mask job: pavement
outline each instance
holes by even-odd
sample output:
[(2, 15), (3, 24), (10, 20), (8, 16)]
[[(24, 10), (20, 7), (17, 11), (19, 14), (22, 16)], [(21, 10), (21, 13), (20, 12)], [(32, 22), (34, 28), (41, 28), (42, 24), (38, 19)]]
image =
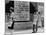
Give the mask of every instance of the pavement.
[[(32, 29), (28, 29), (28, 30), (16, 31), (12, 30), (12, 32), (6, 32), (5, 35), (14, 35), (17, 34), (15, 35), (20, 34), (31, 34), (33, 30)], [(38, 28), (38, 31), (35, 33), (43, 33), (44, 31), (44, 29), (42, 28)]]
[(44, 28), (42, 27), (43, 28), (38, 28), (37, 34), (38, 33), (43, 33), (44, 32)]
[(28, 34), (32, 33), (33, 30), (31, 29), (26, 30), (16, 31), (14, 29), (12, 30), (8, 29), (8, 25), (10, 24), (6, 23), (5, 26), (5, 35), (10, 35), (19, 34), (23, 33), (21, 34)]
[[(11, 30), (8, 29), (8, 23), (6, 23), (5, 29), (6, 27), (5, 31), (5, 35), (10, 35), (21, 34), (30, 34), (34, 31), (32, 29), (24, 30), (19, 31)], [(38, 31), (35, 33), (43, 33), (44, 32), (44, 28), (38, 28)]]

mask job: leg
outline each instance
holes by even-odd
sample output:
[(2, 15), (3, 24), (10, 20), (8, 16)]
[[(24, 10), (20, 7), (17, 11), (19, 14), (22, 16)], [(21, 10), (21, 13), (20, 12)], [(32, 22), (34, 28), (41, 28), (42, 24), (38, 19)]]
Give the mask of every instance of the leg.
[(9, 29), (13, 29), (14, 27), (14, 20), (11, 26), (12, 27), (8, 27)]
[(33, 24), (33, 32), (31, 33), (35, 33), (36, 32), (35, 29), (35, 24)]
[(38, 28), (36, 23), (36, 31), (37, 33), (37, 28)]

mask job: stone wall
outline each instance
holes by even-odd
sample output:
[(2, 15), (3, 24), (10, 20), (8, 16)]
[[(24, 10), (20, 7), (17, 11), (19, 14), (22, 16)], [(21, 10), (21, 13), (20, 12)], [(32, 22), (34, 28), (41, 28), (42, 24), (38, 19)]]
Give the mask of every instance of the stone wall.
[(16, 21), (25, 21), (29, 20), (29, 3), (27, 2), (20, 1), (16, 1), (14, 4), (14, 8), (15, 6), (14, 10), (16, 18)]

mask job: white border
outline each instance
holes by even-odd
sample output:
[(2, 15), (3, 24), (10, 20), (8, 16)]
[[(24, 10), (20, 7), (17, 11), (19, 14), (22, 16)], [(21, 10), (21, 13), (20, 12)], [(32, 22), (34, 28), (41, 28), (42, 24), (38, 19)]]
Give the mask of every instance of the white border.
[[(5, 29), (5, 0), (0, 0), (0, 35), (4, 35)], [(46, 10), (43, 10), (45, 11), (44, 13), (45, 17), (44, 15), (45, 21), (44, 23), (45, 27), (45, 33), (38, 33), (32, 34), (34, 33), (30, 34), (20, 34), (21, 35), (45, 35), (46, 33), (46, 20), (45, 15), (46, 17)], [(46, 0), (20, 0), (21, 1), (27, 1), (31, 2), (29, 1), (34, 2), (43, 2), (46, 3), (46, 2), (45, 2)], [(45, 3), (45, 7), (44, 8), (46, 9), (46, 5)], [(15, 1), (17, 0), (13, 0)], [(19, 0), (18, 0), (18, 1), (19, 1)], [(19, 34), (18, 34), (18, 35), (19, 35)]]
[(44, 2), (44, 0), (13, 0), (16, 1), (24, 1), (35, 2)]
[(3, 35), (5, 30), (5, 0), (0, 0), (0, 35)]

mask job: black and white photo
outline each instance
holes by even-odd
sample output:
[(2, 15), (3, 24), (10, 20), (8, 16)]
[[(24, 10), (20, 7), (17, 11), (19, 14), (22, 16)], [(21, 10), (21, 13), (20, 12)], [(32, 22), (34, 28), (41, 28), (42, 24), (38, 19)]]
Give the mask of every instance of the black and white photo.
[(37, 2), (25, 1), (18, 1), (10, 0), (6, 0), (5, 3), (5, 35), (13, 35), (21, 33), (19, 34), (25, 34), (38, 33), (43, 33), (44, 31), (44, 3), (42, 2)]

